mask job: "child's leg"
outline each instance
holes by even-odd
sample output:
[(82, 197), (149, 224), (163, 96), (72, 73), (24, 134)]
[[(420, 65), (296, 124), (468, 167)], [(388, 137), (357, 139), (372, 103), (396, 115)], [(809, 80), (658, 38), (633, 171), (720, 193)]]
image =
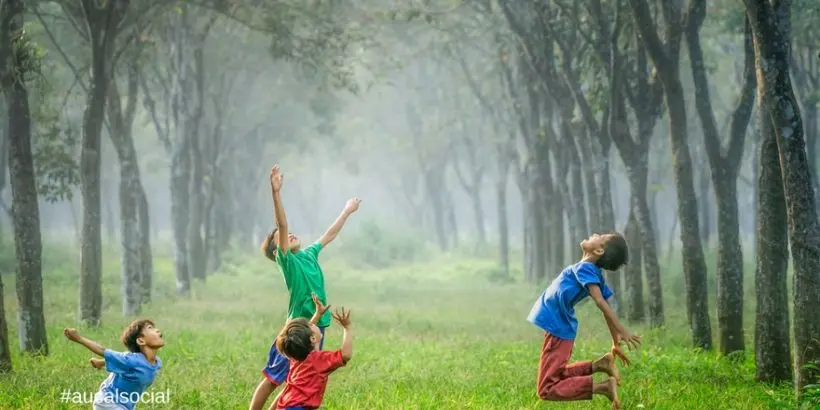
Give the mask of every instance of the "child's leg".
[(262, 369), (262, 372), (265, 377), (259, 383), (254, 393), (249, 410), (261, 410), (268, 398), (278, 386), (284, 383), (287, 378), (289, 367), (289, 360), (276, 349), (275, 345), (271, 345), (269, 353), (269, 358), (265, 368)]
[(592, 362), (588, 361), (578, 362), (567, 365), (571, 356), (574, 341), (561, 339), (547, 333), (543, 344), (538, 375), (537, 393), (542, 400), (590, 400), (593, 392)]

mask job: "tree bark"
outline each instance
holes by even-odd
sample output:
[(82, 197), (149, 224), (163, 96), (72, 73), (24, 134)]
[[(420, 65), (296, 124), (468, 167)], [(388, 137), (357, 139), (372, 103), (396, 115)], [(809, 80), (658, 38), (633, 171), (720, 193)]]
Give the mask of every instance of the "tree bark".
[(10, 350), (10, 346), (8, 336), (8, 325), (6, 321), (4, 295), (4, 291), (3, 287), (2, 274), (0, 274), (0, 375), (10, 373), (13, 369), (13, 365)]
[(791, 42), (790, 1), (778, 2), (774, 5), (765, 0), (746, 0), (746, 7), (753, 29), (758, 83), (761, 105), (772, 124), (778, 147), (787, 211), (789, 240), (794, 269), (794, 333), (796, 382), (795, 386), (798, 399), (802, 397), (804, 387), (816, 381), (820, 374), (816, 367), (820, 360), (820, 315), (816, 315), (820, 302), (820, 232), (806, 150), (801, 116), (791, 82), (789, 66)]
[(669, 117), (670, 137), (674, 160), (678, 213), (680, 218), (683, 264), (687, 295), (687, 309), (694, 345), (705, 350), (712, 349), (712, 339), (708, 303), (708, 288), (705, 259), (702, 246), (699, 229), (697, 200), (695, 194), (692, 162), (687, 141), (687, 121), (684, 95), (679, 74), (678, 61), (681, 25), (681, 13), (676, 4), (665, 3), (663, 8), (669, 44), (664, 45), (659, 38), (647, 4), (645, 0), (628, 0), (643, 43), (658, 72), (664, 88), (664, 97)]
[(100, 325), (102, 302), (101, 278), (102, 260), (101, 215), (101, 188), (100, 184), (101, 158), (101, 135), (108, 87), (110, 80), (109, 68), (119, 23), (122, 19), (129, 5), (129, 0), (110, 1), (101, 5), (91, 0), (83, 0), (82, 6), (90, 33), (91, 51), (91, 78), (84, 115), (81, 157), (81, 187), (83, 210), (80, 292), (80, 320), (92, 326)]
[[(27, 52), (21, 48), (30, 46), (23, 31), (24, 2), (11, 0), (0, 4), (1, 15), (0, 20), (0, 86), (5, 95), (8, 123), (8, 163), (11, 186), (16, 260), (16, 290), (18, 301), (18, 331), (21, 350), (36, 355), (45, 355), (49, 353), (43, 308), (42, 271), (41, 259), (42, 249), (39, 209), (36, 180), (31, 142), (31, 128), (32, 124), (28, 91), (25, 81), (26, 68), (22, 66), (24, 57), (16, 54)], [(8, 354), (7, 328), (4, 319), (0, 325), (0, 363), (0, 367), (10, 369), (11, 365)]]
[(108, 89), (107, 111), (111, 129), (109, 136), (116, 150), (120, 167), (119, 199), (120, 209), (122, 289), (123, 295), (122, 304), (122, 314), (127, 317), (139, 314), (141, 310), (143, 289), (141, 282), (144, 267), (142, 254), (143, 246), (143, 235), (140, 214), (141, 203), (139, 194), (142, 190), (138, 160), (132, 137), (132, 126), (136, 110), (137, 90), (137, 79), (134, 72), (130, 69), (126, 105), (123, 109), (116, 79), (112, 79)]
[[(756, 220), (756, 250), (755, 291), (756, 303), (754, 344), (755, 348), (756, 380), (774, 384), (792, 379), (792, 361), (790, 347), (790, 332), (788, 298), (788, 223), (784, 190), (777, 143), (770, 117), (765, 109), (758, 109), (756, 123), (758, 138), (758, 166)], [(762, 106), (760, 91), (757, 96), (758, 107)]]
[[(645, 319), (645, 312), (643, 294), (643, 279), (641, 274), (642, 246), (633, 246), (630, 252), (630, 261), (623, 271), (626, 287), (626, 297), (623, 299), (626, 305), (626, 316), (627, 320), (634, 323), (643, 322)], [(640, 243), (640, 232), (637, 219), (634, 208), (630, 208), (629, 218), (624, 229), (624, 235), (629, 243)]]
[(751, 27), (746, 21), (744, 40), (745, 59), (742, 89), (732, 116), (728, 148), (724, 154), (718, 134), (718, 129), (711, 103), (709, 88), (700, 41), (699, 31), (706, 15), (706, 0), (694, 0), (690, 3), (687, 39), (696, 100), (696, 106), (703, 130), (705, 151), (711, 168), (712, 182), (717, 203), (718, 242), (717, 273), (718, 279), (717, 296), (718, 328), (721, 354), (728, 355), (735, 352), (742, 352), (745, 348), (743, 328), (743, 257), (738, 216), (737, 179), (743, 155), (743, 148), (746, 132), (754, 103), (754, 93), (756, 83), (754, 65), (754, 52), (752, 44)]
[(196, 92), (195, 97), (191, 99), (195, 107), (190, 123), (191, 127), (187, 130), (190, 148), (191, 173), (189, 206), (190, 204), (190, 220), (187, 230), (188, 261), (191, 277), (204, 281), (206, 277), (206, 257), (204, 253), (204, 248), (202, 235), (204, 204), (203, 184), (204, 180), (203, 159), (200, 132), (202, 119), (204, 114), (205, 94), (205, 69), (203, 53), (204, 41), (211, 26), (207, 26), (205, 31), (198, 37), (193, 57)]

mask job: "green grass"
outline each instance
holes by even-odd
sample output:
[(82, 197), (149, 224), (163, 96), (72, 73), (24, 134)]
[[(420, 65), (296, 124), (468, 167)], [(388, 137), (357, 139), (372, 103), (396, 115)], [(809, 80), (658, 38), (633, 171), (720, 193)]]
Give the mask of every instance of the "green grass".
[[(348, 267), (334, 253), (323, 255), (330, 304), (351, 308), (355, 334), (353, 361), (332, 375), (323, 401), (326, 409), (608, 409), (608, 400), (596, 396), (592, 402), (548, 403), (539, 401), (535, 394), (536, 371), (543, 334), (524, 320), (541, 286), (493, 281), (494, 261), (443, 255), (412, 264), (383, 269), (355, 270)], [(287, 300), (284, 284), (274, 266), (255, 254), (231, 256), (222, 270), (203, 284), (196, 284), (190, 301), (174, 298), (172, 264), (168, 255), (156, 255), (155, 301), (143, 312), (160, 326), (168, 344), (159, 354), (165, 363), (151, 391), (170, 391), (170, 404), (144, 404), (138, 408), (199, 409), (247, 409), (271, 342), (285, 320)], [(643, 336), (644, 346), (631, 354), (634, 366), (622, 369), (623, 381), (620, 392), (624, 409), (747, 409), (795, 408), (792, 387), (756, 384), (751, 354), (738, 364), (686, 347), (691, 344), (682, 303), (670, 295), (666, 306), (668, 327), (651, 331), (641, 326), (629, 326)], [(92, 394), (106, 375), (89, 367), (90, 352), (62, 337), (62, 328), (76, 326), (79, 257), (50, 246), (44, 255), (45, 305), (51, 355), (39, 358), (22, 356), (17, 345), (16, 304), (13, 277), (4, 275), (6, 310), (13, 345), (14, 373), (0, 377), (0, 409), (54, 409), (91, 408), (90, 404), (80, 405), (60, 404), (59, 396), (64, 389)], [(107, 253), (104, 259), (104, 314), (101, 328), (80, 330), (88, 337), (119, 350), (118, 336), (130, 319), (120, 316), (120, 282), (117, 256)], [(594, 359), (609, 348), (608, 332), (600, 314), (590, 302), (579, 307), (580, 332), (573, 359)], [(340, 343), (341, 331), (335, 324), (327, 331), (326, 349)], [(751, 346), (752, 328), (747, 326), (747, 346)], [(747, 307), (747, 319), (752, 319), (753, 308)]]

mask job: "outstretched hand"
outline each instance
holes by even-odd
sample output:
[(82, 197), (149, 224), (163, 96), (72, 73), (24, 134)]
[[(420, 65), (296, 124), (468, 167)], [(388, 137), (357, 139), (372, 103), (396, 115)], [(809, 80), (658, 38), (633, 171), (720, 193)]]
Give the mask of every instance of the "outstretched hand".
[(283, 176), (281, 172), (278, 164), (272, 167), (270, 174), (270, 179), (271, 187), (274, 192), (280, 192), (283, 182)]
[(625, 331), (620, 334), (618, 344), (621, 342), (625, 343), (630, 350), (636, 349), (636, 348), (640, 347), (641, 341), (640, 336), (629, 333), (629, 331)]
[(320, 316), (324, 314), (330, 307), (332, 305), (323, 305), (321, 301), (319, 299), (317, 294), (316, 293), (312, 293), (313, 302), (314, 302), (316, 310), (316, 315)]
[(350, 317), (350, 311), (342, 307), (340, 312), (338, 308), (332, 315), (332, 316), (342, 327), (346, 329), (351, 324)]
[(612, 348), (611, 349), (612, 356), (617, 359), (619, 359), (624, 366), (630, 366), (631, 364), (631, 360), (627, 357), (625, 353), (618, 344), (613, 344)]

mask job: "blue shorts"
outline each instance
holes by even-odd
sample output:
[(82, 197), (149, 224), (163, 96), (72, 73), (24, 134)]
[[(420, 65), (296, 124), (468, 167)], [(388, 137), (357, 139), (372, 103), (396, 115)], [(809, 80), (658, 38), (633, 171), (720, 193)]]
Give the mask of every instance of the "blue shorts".
[[(289, 359), (283, 354), (279, 352), (274, 343), (270, 346), (269, 357), (266, 366), (262, 370), (263, 375), (273, 384), (277, 386), (283, 384), (287, 378), (289, 370)], [(326, 327), (319, 327), (322, 335), (322, 339), (320, 342), (320, 351), (323, 347), (325, 331)]]

